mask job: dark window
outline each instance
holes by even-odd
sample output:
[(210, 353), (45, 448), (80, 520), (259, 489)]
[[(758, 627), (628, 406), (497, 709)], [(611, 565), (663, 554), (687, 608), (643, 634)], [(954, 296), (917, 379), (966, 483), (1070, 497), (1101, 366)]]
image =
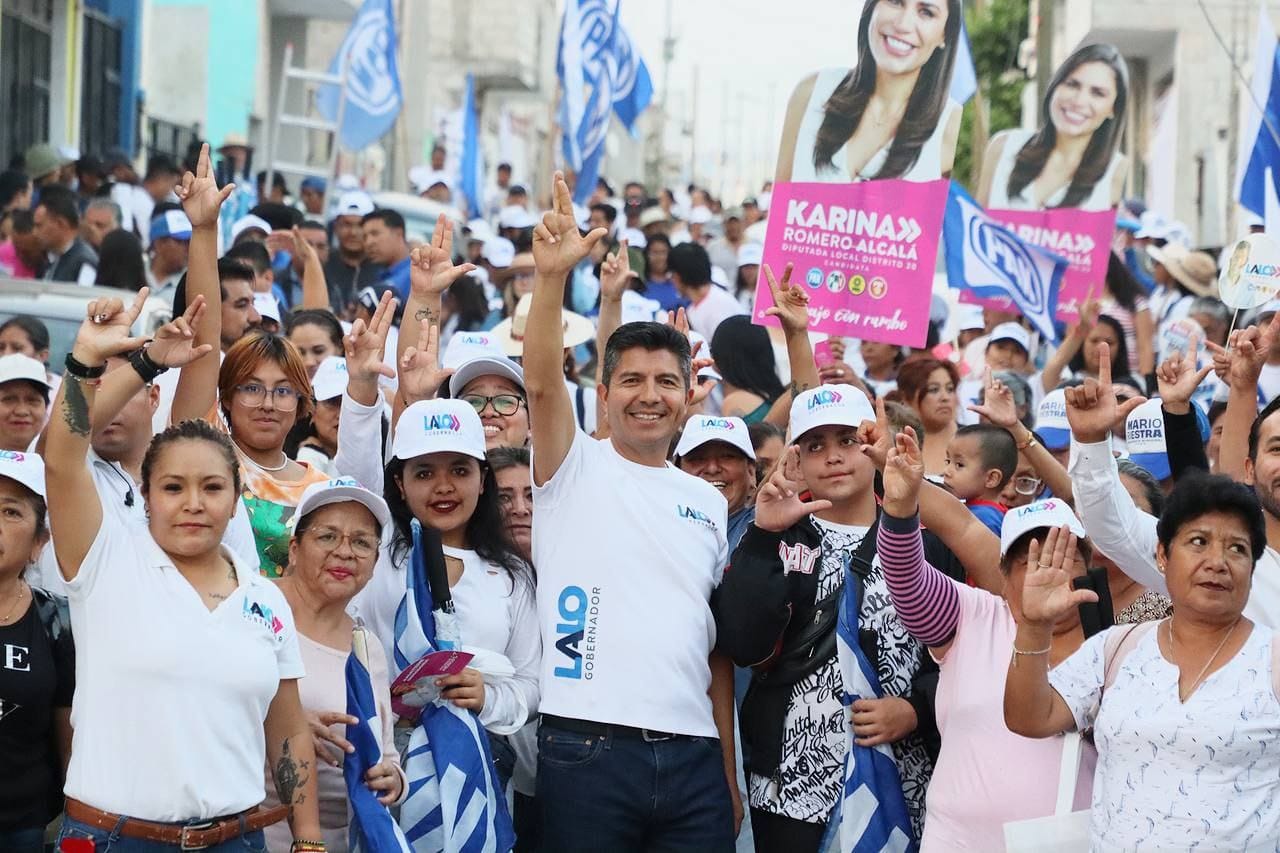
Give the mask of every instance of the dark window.
[(80, 148), (83, 152), (101, 155), (108, 149), (120, 144), (122, 32), (120, 22), (91, 9), (84, 9), (84, 37), (81, 130)]
[(51, 36), (54, 0), (3, 0), (0, 24), (0, 118), (0, 167), (7, 166), (14, 157), (23, 153), (30, 145), (48, 140), (50, 131)]

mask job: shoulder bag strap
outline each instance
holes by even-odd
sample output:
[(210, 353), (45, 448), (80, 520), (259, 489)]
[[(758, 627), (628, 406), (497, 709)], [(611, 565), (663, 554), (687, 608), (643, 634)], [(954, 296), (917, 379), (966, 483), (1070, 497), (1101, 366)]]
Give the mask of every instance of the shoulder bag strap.
[(1072, 813), (1081, 757), (1081, 735), (1075, 731), (1065, 733), (1062, 748), (1062, 755), (1055, 812), (1055, 816), (1063, 816)]

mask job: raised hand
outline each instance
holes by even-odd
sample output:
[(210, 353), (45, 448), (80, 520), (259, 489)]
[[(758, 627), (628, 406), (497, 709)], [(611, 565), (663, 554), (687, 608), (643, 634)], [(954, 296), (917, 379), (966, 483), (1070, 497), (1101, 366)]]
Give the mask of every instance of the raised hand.
[(772, 270), (768, 264), (763, 265), (762, 270), (772, 293), (774, 305), (765, 312), (767, 316), (777, 317), (785, 333), (791, 334), (807, 333), (809, 325), (808, 305), (809, 297), (806, 291), (798, 284), (790, 281), (794, 265), (789, 262), (784, 269), (781, 283), (776, 279)]
[(377, 308), (366, 326), (362, 321), (356, 320), (350, 333), (343, 338), (344, 351), (349, 381), (358, 382), (376, 383), (380, 377), (395, 378), (396, 374), (394, 368), (385, 362), (385, 351), (386, 341), (394, 317), (396, 301), (388, 290), (383, 293)]
[(93, 300), (86, 307), (86, 318), (82, 323), (73, 345), (73, 354), (76, 359), (89, 366), (102, 365), (108, 358), (132, 351), (144, 345), (145, 338), (132, 336), (131, 331), (149, 293), (149, 288), (143, 287), (136, 295), (131, 305), (127, 309), (121, 299), (114, 297)]
[(624, 238), (620, 242), (617, 252), (608, 254), (602, 265), (600, 274), (601, 298), (616, 301), (621, 300), (629, 285), (632, 280), (638, 278), (638, 274), (631, 269), (628, 248), (628, 241)]
[[(1225, 379), (1232, 388), (1251, 388), (1255, 387), (1275, 343), (1280, 336), (1280, 313), (1277, 313), (1265, 327), (1251, 326), (1246, 329), (1233, 332), (1228, 343), (1228, 353), (1222, 353), (1229, 358), (1229, 365)], [(1215, 350), (1215, 359), (1222, 350)]]
[(1078, 605), (1098, 601), (1098, 595), (1091, 590), (1076, 590), (1072, 588), (1070, 570), (1075, 560), (1077, 539), (1067, 526), (1048, 530), (1042, 548), (1038, 540), (1032, 539), (1028, 552), (1027, 567), (1022, 589), (1021, 604), (1023, 618), (1026, 623), (1049, 628)]
[(209, 147), (206, 142), (201, 148), (195, 174), (188, 172), (184, 174), (180, 184), (174, 189), (194, 229), (199, 228), (216, 227), (221, 206), (235, 189), (235, 184), (229, 184), (218, 190), (209, 154)]
[[(399, 367), (399, 391), (408, 403), (433, 398), (454, 371), (438, 367), (439, 328), (425, 319), (420, 322), (420, 332), (417, 346), (411, 346), (404, 351)], [(409, 333), (407, 328), (401, 333)]]
[(922, 454), (912, 427), (907, 426), (895, 437), (895, 446), (889, 450), (883, 472), (884, 495), (882, 504), (885, 511), (898, 518), (908, 518), (914, 515), (918, 508), (918, 497), (924, 474), (924, 466)]
[(211, 344), (194, 345), (195, 329), (207, 308), (207, 304), (203, 295), (197, 295), (187, 307), (185, 313), (159, 328), (147, 348), (147, 356), (158, 365), (169, 368), (181, 368), (211, 352), (213, 348)]
[(441, 294), (458, 278), (477, 269), (472, 263), (454, 264), (452, 252), (453, 226), (444, 214), (440, 214), (429, 244), (415, 248), (411, 253), (410, 281), (412, 294), (421, 297), (428, 297)]
[(1002, 381), (993, 378), (992, 371), (989, 366), (984, 369), (984, 392), (982, 404), (968, 406), (969, 410), (985, 418), (992, 424), (1008, 430), (1014, 430), (1020, 423), (1011, 390)]
[(787, 450), (772, 474), (757, 495), (755, 525), (763, 530), (774, 532), (785, 531), (810, 514), (828, 509), (832, 506), (830, 500), (802, 501), (799, 494), (804, 488), (804, 481), (799, 467), (799, 449), (792, 445)]
[(862, 453), (872, 460), (877, 468), (883, 470), (886, 465), (889, 451), (894, 444), (883, 399), (878, 397), (875, 402), (876, 414), (876, 420), (874, 424), (865, 420), (858, 428), (857, 435)]
[(532, 249), (538, 274), (546, 276), (563, 278), (588, 254), (593, 246), (607, 235), (607, 228), (596, 228), (584, 236), (580, 233), (573, 214), (572, 197), (562, 172), (557, 171), (554, 178), (553, 201), (553, 210), (544, 214), (541, 222), (534, 228)]
[(1190, 401), (1196, 390), (1213, 368), (1211, 364), (1197, 370), (1195, 359), (1176, 351), (1156, 368), (1156, 373), (1159, 395), (1162, 401), (1162, 408), (1172, 414), (1185, 415), (1190, 411)]
[(1134, 396), (1121, 405), (1117, 404), (1111, 380), (1111, 360), (1109, 344), (1101, 343), (1098, 348), (1099, 374), (1097, 381), (1091, 378), (1086, 379), (1083, 385), (1065, 390), (1067, 415), (1074, 437), (1080, 443), (1095, 443), (1104, 441), (1116, 423), (1122, 420), (1136, 407), (1146, 401), (1146, 397)]

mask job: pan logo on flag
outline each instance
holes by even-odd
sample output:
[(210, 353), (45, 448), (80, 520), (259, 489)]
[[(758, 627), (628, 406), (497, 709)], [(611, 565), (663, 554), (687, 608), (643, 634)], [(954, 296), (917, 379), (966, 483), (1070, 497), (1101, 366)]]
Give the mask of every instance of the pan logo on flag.
[(374, 9), (356, 20), (341, 49), (347, 60), (347, 99), (369, 115), (380, 115), (399, 109), (400, 94), (396, 80), (387, 65), (387, 51), (389, 35), (395, 25), (388, 21), (383, 10)]
[(1043, 280), (1037, 265), (1026, 248), (1008, 236), (1003, 230), (993, 226), (979, 216), (972, 216), (968, 222), (967, 238), (975, 256), (994, 274), (1005, 282), (1010, 290), (1018, 292), (1029, 310), (1040, 312), (1047, 308), (1046, 295), (1049, 288)]

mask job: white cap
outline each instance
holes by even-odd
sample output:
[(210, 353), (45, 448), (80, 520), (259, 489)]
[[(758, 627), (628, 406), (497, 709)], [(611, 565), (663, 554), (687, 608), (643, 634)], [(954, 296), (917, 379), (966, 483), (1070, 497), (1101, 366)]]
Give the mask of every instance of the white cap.
[(762, 244), (755, 242), (746, 242), (738, 249), (737, 258), (738, 266), (755, 265), (760, 265), (763, 260), (763, 252), (764, 248)]
[(825, 426), (842, 426), (859, 427), (863, 421), (876, 422), (876, 415), (866, 394), (851, 385), (843, 384), (831, 384), (808, 390), (796, 397), (791, 406), (790, 417), (793, 443), (797, 441), (806, 433), (815, 428)]
[(279, 304), (275, 296), (269, 293), (255, 293), (253, 299), (254, 308), (259, 315), (264, 318), (273, 320), (279, 324), (281, 321)]
[(494, 375), (509, 380), (523, 393), (525, 388), (524, 375), (521, 367), (499, 351), (474, 356), (461, 363), (449, 379), (449, 394), (455, 397), (461, 394), (467, 385), (474, 380), (484, 376)]
[(422, 165), (410, 169), (408, 173), (409, 182), (417, 193), (422, 193), (438, 183), (453, 188), (447, 172), (434, 170)]
[(479, 416), (469, 403), (453, 399), (436, 399), (416, 402), (403, 411), (396, 425), (392, 449), (393, 458), (405, 460), (428, 454), (451, 452), (467, 455), (482, 461), (486, 459), (486, 446), (484, 430)]
[(361, 186), (359, 179), (354, 174), (348, 173), (343, 173), (337, 177), (334, 187), (337, 191), (344, 193), (350, 191), (359, 190)]
[(470, 220), (466, 224), (466, 228), (470, 232), (468, 239), (471, 241), (486, 242), (496, 236), (489, 224), (483, 219), (478, 218)]
[(1069, 447), (1071, 432), (1066, 412), (1065, 390), (1056, 389), (1045, 395), (1037, 409), (1035, 424), (1035, 430), (1042, 438), (1048, 450), (1059, 451)]
[(647, 239), (642, 231), (638, 228), (627, 228), (622, 231), (622, 235), (627, 241), (630, 248), (643, 249), (647, 246)]
[(349, 377), (345, 358), (340, 356), (328, 356), (319, 365), (312, 380), (314, 398), (318, 401), (330, 400), (336, 397), (341, 397), (347, 388)]
[(1158, 480), (1168, 479), (1172, 474), (1167, 452), (1166, 435), (1162, 409), (1162, 402), (1158, 397), (1140, 404), (1127, 416), (1125, 426), (1125, 441), (1130, 460), (1148, 471)]
[(504, 269), (510, 267), (516, 253), (514, 244), (508, 239), (501, 237), (495, 237), (485, 241), (482, 251), (482, 257), (497, 269)]
[(985, 330), (985, 321), (982, 305), (967, 303), (958, 303), (956, 332), (961, 332), (973, 330)]
[(273, 229), (265, 219), (253, 214), (249, 214), (234, 222), (231, 228), (231, 238), (233, 243), (245, 231), (251, 229), (258, 229), (267, 234), (271, 233)]
[(442, 368), (455, 369), (470, 359), (484, 355), (505, 355), (498, 338), (489, 332), (481, 331), (458, 331), (451, 336), (442, 358)]
[(1165, 239), (1171, 224), (1163, 215), (1148, 208), (1140, 217), (1140, 227), (1135, 233), (1135, 238)]
[(305, 489), (293, 514), (286, 525), (292, 531), (300, 519), (313, 511), (332, 504), (347, 502), (357, 502), (366, 507), (374, 516), (386, 533), (392, 522), (389, 509), (383, 498), (366, 488), (352, 477), (340, 477), (325, 481), (313, 483)]
[(1086, 530), (1067, 504), (1059, 498), (1050, 498), (1012, 509), (1005, 514), (1001, 530), (1001, 557), (1005, 556), (1010, 547), (1020, 538), (1028, 532), (1039, 529), (1056, 528), (1065, 525), (1080, 539), (1086, 538)]
[(20, 353), (13, 353), (5, 356), (0, 356), (0, 384), (18, 380), (26, 380), (51, 389), (52, 386), (48, 379), (44, 365), (38, 361)]
[(1026, 329), (1014, 322), (1006, 322), (998, 325), (994, 328), (989, 338), (988, 345), (1001, 340), (1011, 340), (1019, 344), (1025, 352), (1029, 354), (1031, 350), (1030, 336)]
[(633, 290), (629, 289), (623, 292), (621, 303), (621, 323), (653, 321), (661, 307), (661, 303), (656, 300), (650, 299)]
[(519, 205), (507, 205), (500, 210), (498, 218), (498, 228), (514, 228), (519, 229), (533, 227), (538, 223), (536, 217), (525, 208)]
[(333, 218), (344, 216), (357, 216), (362, 217), (376, 210), (373, 200), (365, 191), (353, 190), (342, 194), (333, 213)]
[(705, 444), (714, 441), (724, 442), (736, 448), (753, 461), (757, 459), (749, 437), (746, 423), (739, 417), (720, 417), (699, 414), (688, 419), (676, 448), (674, 456), (682, 457)]
[(656, 205), (641, 211), (638, 222), (641, 229), (645, 228), (651, 225), (670, 222), (669, 215), (660, 207)]
[(706, 224), (712, 221), (713, 215), (710, 209), (703, 205), (699, 205), (692, 208), (689, 212), (687, 219), (690, 224)]
[(46, 494), (45, 483), (45, 472), (43, 460), (38, 454), (27, 452), (0, 450), (0, 476), (13, 480), (43, 498)]

